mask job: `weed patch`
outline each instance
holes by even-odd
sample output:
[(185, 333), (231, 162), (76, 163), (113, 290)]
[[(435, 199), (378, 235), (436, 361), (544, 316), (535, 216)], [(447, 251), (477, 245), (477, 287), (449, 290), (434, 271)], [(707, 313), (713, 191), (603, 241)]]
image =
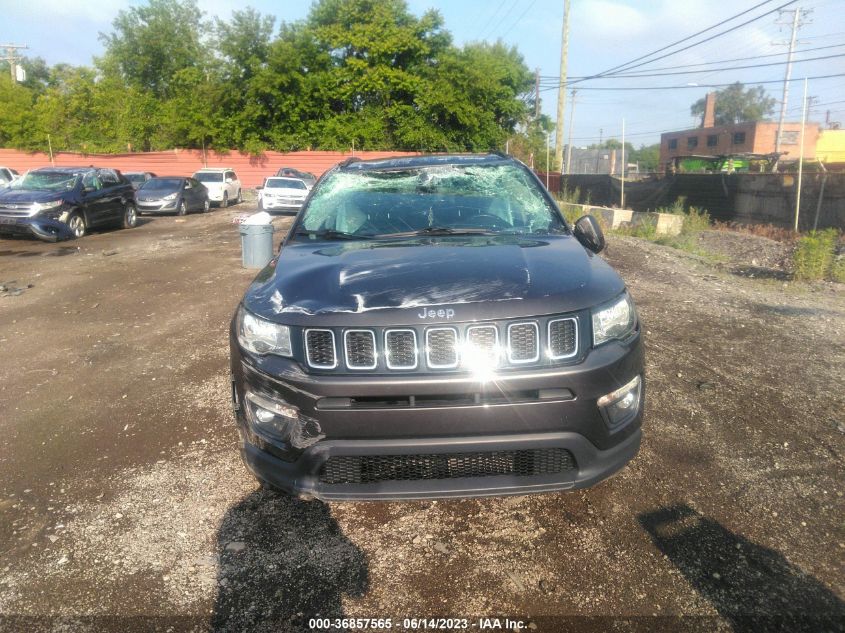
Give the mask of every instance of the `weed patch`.
[(830, 276), (835, 279), (836, 275), (843, 275), (845, 265), (839, 259), (834, 268), (834, 259), (838, 233), (835, 229), (827, 229), (823, 231), (812, 231), (799, 239), (793, 257), (794, 278), (807, 281), (820, 280)]

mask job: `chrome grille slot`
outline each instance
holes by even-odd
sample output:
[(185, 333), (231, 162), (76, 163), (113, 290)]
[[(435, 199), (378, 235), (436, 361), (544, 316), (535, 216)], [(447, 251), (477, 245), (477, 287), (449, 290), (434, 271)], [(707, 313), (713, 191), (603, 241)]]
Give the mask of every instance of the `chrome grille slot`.
[(334, 335), (331, 330), (313, 329), (307, 329), (305, 332), (305, 338), (306, 356), (308, 364), (312, 367), (320, 369), (334, 369), (337, 365)]
[(0, 216), (22, 218), (30, 217), (30, 211), (28, 206), (18, 205), (12, 205), (8, 206), (0, 205)]
[(508, 360), (515, 364), (535, 362), (539, 359), (539, 329), (536, 322), (522, 322), (520, 323), (513, 323), (508, 326)]
[(344, 341), (346, 364), (348, 368), (363, 370), (376, 368), (377, 364), (376, 350), (374, 333), (369, 330), (347, 330), (344, 334)]
[(483, 326), (472, 326), (467, 329), (466, 338), (466, 346), (464, 360), (465, 364), (469, 363), (476, 365), (489, 364), (495, 366), (499, 365), (500, 353), (498, 342), (498, 331), (495, 325), (485, 325)]
[(416, 342), (416, 335), (414, 330), (406, 329), (398, 329), (385, 331), (385, 351), (387, 368), (395, 370), (407, 370), (416, 369), (418, 362), (418, 354)]
[(438, 369), (449, 369), (457, 367), (458, 363), (457, 339), (457, 331), (453, 328), (431, 328), (426, 331), (426, 360), (429, 368)]
[(548, 352), (549, 358), (555, 360), (572, 357), (577, 353), (577, 320), (574, 318), (565, 318), (548, 321)]

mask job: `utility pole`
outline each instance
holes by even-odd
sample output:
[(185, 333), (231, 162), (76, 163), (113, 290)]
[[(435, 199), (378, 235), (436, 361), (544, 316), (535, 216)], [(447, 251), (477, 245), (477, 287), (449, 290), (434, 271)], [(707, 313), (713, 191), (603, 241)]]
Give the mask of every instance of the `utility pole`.
[(804, 23), (800, 20), (811, 12), (811, 10), (802, 10), (799, 6), (793, 10), (790, 40), (788, 44), (788, 51), (782, 95), (781, 105), (776, 136), (775, 152), (780, 154), (783, 127), (787, 108), (789, 85), (791, 76), (793, 57), (798, 29)]
[(28, 49), (27, 45), (4, 44), (0, 44), (0, 48), (5, 49), (6, 55), (2, 59), (8, 62), (10, 67), (10, 75), (13, 83), (17, 80), (16, 69), (16, 64), (21, 58), (16, 54), (19, 49)]
[(559, 88), (556, 125), (555, 160), (556, 165), (563, 167), (563, 135), (565, 106), (566, 88), (569, 26), (570, 0), (564, 0), (564, 8), (562, 30), (561, 59), (560, 68), (560, 84)]
[(621, 165), (621, 183), (620, 206), (621, 210), (625, 208), (624, 203), (625, 170), (626, 165), (625, 146), (625, 120), (623, 117), (622, 122), (622, 134)]
[(540, 99), (539, 95), (540, 79), (540, 71), (539, 67), (535, 69), (535, 87), (534, 91), (535, 97), (534, 117), (535, 119), (539, 118), (540, 112)]
[(565, 170), (568, 175), (570, 172), (572, 149), (572, 139), (573, 123), (575, 107), (575, 99), (577, 91), (576, 89), (572, 89), (571, 96), (570, 117), (569, 124), (567, 148)]
[(807, 93), (808, 83), (806, 77), (804, 80), (804, 86), (802, 116), (800, 136), (799, 158), (798, 173), (796, 191), (795, 213), (794, 220), (794, 231), (798, 232), (801, 193), (803, 169), (804, 150), (805, 128), (807, 109), (807, 101), (808, 103)]
[(596, 156), (595, 163), (594, 174), (598, 174), (600, 158), (602, 149), (601, 150), (603, 132), (603, 128), (600, 128), (599, 138), (598, 149), (596, 149)]

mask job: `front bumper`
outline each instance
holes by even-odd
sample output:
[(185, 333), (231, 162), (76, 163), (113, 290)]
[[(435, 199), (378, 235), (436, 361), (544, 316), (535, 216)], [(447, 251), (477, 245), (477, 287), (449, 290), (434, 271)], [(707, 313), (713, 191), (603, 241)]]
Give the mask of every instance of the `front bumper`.
[(33, 237), (44, 241), (53, 242), (74, 238), (73, 234), (66, 223), (53, 219), (41, 217), (12, 217), (0, 216), (0, 235)]
[(297, 211), (302, 207), (304, 200), (298, 201), (292, 201), (281, 199), (262, 197), (261, 201), (264, 209), (267, 210), (274, 210)]
[[(640, 444), (642, 412), (645, 398), (644, 382), (637, 414), (618, 427), (609, 427), (597, 405), (597, 399), (643, 374), (643, 352), (639, 333), (626, 343), (612, 342), (590, 352), (579, 364), (545, 369), (504, 373), (493, 382), (482, 385), (466, 375), (418, 375), (318, 376), (304, 373), (296, 362), (275, 358), (276, 368), (271, 376), (232, 339), (233, 398), (245, 464), (257, 477), (290, 494), (327, 499), (412, 499), (511, 495), (589, 487), (615, 473), (636, 455)], [(325, 476), (328, 459), (344, 456), (437, 456), (450, 469), (450, 455), (510, 454), (536, 449), (563, 449), (571, 454), (575, 466), (558, 472), (528, 475), (511, 472), (463, 477), (381, 479), (377, 481), (331, 482)], [(288, 403), (319, 427), (319, 438), (302, 450), (268, 437), (254, 427), (245, 412), (247, 390)], [(494, 404), (428, 404), (411, 408), (386, 405), (392, 397), (414, 394), (418, 397), (471, 393), (522, 394), (536, 389), (539, 397), (512, 401), (499, 397)], [(359, 406), (333, 406), (339, 401), (345, 402), (351, 396), (361, 399)], [(368, 406), (367, 399), (378, 399), (379, 405)]]
[(168, 213), (175, 212), (179, 201), (178, 200), (148, 202), (136, 200), (136, 208), (139, 213)]

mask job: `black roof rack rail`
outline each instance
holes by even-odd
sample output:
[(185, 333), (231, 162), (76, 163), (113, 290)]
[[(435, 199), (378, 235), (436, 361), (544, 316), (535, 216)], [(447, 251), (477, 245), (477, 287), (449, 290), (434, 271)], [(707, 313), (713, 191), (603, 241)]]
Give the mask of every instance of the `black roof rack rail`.
[(339, 163), (340, 168), (341, 167), (345, 167), (351, 164), (356, 162), (360, 162), (362, 160), (358, 157), (350, 157)]

